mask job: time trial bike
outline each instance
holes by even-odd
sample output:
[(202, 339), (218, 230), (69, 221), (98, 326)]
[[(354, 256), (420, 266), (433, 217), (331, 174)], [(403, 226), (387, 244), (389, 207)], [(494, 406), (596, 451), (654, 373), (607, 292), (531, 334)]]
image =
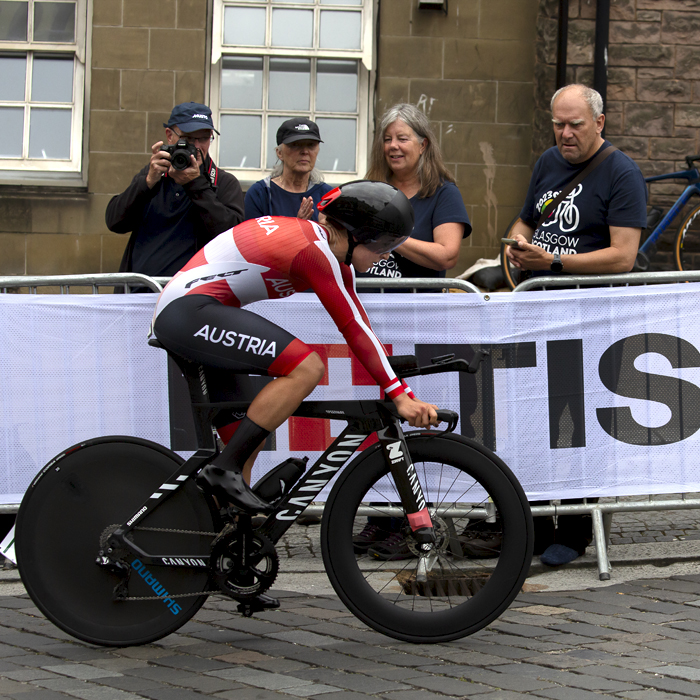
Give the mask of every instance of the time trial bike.
[[(340, 599), (362, 622), (393, 638), (419, 643), (443, 642), (474, 633), (499, 616), (519, 592), (529, 568), (532, 551), (532, 518), (522, 487), (504, 462), (483, 446), (454, 432), (459, 416), (445, 409), (438, 412), (448, 429), (403, 431), (392, 401), (305, 401), (296, 412), (297, 416), (347, 421), (347, 427), (286, 493), (280, 492), (261, 525), (249, 514), (218, 506), (213, 498), (194, 483), (196, 474), (219, 453), (211, 421), (222, 410), (246, 410), (243, 402), (210, 403), (204, 367), (173, 355), (189, 386), (199, 449), (186, 461), (163, 445), (133, 437), (99, 437), (74, 445), (51, 460), (31, 484), (21, 504), (16, 523), (16, 552), (20, 575), (29, 595), (46, 617), (70, 635), (94, 644), (121, 646), (149, 643), (176, 631), (197, 612), (209, 595), (220, 594), (238, 600), (241, 613), (249, 615), (260, 609), (255, 599), (273, 585), (280, 566), (275, 545), (328, 483), (338, 474), (325, 506), (321, 529), (322, 556), (327, 574)], [(397, 518), (413, 558), (400, 561), (378, 561), (354, 554), (353, 537), (362, 530), (369, 516)], [(486, 521), (502, 527), (502, 544), (491, 559), (472, 559), (462, 551), (463, 534)], [(471, 363), (446, 355), (421, 368), (412, 355), (389, 359), (400, 377), (456, 371), (478, 371), (479, 353)], [(433, 527), (411, 530), (406, 515), (427, 507)], [(379, 441), (354, 455), (375, 431)], [(284, 462), (258, 482), (269, 485)]]

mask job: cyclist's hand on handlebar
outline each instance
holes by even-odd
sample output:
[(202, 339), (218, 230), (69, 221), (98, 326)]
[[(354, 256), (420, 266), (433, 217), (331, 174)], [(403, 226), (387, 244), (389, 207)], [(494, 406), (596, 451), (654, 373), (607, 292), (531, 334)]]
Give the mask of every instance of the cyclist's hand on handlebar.
[(395, 398), (394, 401), (400, 416), (408, 422), (410, 426), (426, 428), (430, 426), (437, 426), (440, 422), (437, 416), (437, 406), (415, 399), (411, 398), (404, 393)]

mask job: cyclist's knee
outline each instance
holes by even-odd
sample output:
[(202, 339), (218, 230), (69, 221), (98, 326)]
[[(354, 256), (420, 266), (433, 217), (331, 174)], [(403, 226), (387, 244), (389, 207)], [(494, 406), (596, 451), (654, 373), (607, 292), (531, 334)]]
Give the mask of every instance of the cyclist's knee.
[(297, 377), (305, 381), (309, 384), (315, 386), (321, 381), (325, 373), (325, 366), (319, 355), (315, 352), (311, 352), (294, 370), (290, 376)]

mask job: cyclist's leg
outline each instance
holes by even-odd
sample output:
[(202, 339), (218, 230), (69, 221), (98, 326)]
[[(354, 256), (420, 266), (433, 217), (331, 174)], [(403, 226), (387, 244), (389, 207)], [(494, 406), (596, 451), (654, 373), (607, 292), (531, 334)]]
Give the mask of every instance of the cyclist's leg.
[(218, 493), (217, 498), (221, 501), (224, 491), (233, 502), (250, 510), (264, 510), (268, 505), (253, 492), (243, 478), (243, 471), (246, 466), (252, 468), (252, 457), (258, 452), (267, 436), (285, 421), (311, 392), (322, 378), (324, 369), (320, 359), (316, 353), (310, 353), (286, 376), (282, 376), (264, 387), (251, 404), (246, 415), (223, 452), (208, 466), (202, 472), (201, 476)]
[[(272, 377), (267, 377), (233, 374), (229, 371), (211, 367), (204, 367), (205, 375), (211, 401), (215, 403), (230, 401), (246, 401), (250, 404), (266, 383), (272, 381)], [(223, 445), (228, 445), (245, 415), (245, 411), (224, 410), (217, 414), (212, 422)], [(262, 442), (250, 458), (246, 461), (243, 471), (243, 476), (246, 483), (250, 484), (251, 472), (258, 454), (263, 448), (266, 443)]]
[(246, 415), (223, 452), (199, 474), (220, 502), (231, 502), (249, 511), (265, 511), (269, 506), (252, 492), (242, 476), (244, 466), (269, 433), (285, 421), (322, 378), (324, 369), (321, 360), (308, 346), (280, 327), (249, 311), (224, 305), (212, 298), (201, 295), (191, 295), (172, 302), (157, 316), (153, 331), (164, 346), (189, 359), (226, 370), (276, 376), (277, 380), (265, 386), (251, 404)]

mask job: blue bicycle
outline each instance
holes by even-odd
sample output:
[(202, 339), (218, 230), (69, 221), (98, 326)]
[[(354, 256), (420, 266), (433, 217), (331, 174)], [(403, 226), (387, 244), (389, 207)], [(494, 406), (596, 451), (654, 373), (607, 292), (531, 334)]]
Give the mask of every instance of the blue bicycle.
[[(700, 154), (684, 157), (688, 169), (680, 171), (647, 177), (645, 181), (650, 183), (668, 180), (684, 180), (688, 183), (683, 192), (665, 215), (659, 207), (652, 207), (648, 213), (646, 229), (642, 233), (642, 240), (633, 271), (638, 272), (648, 271), (652, 261), (657, 253), (657, 246), (660, 238), (681, 211), (686, 211), (677, 230), (673, 250), (673, 261), (675, 268), (680, 271), (700, 270), (700, 198), (700, 172), (693, 164), (700, 159)], [(512, 265), (505, 254), (505, 244), (501, 244), (501, 268), (507, 284), (513, 290), (520, 281), (521, 270)], [(518, 220), (518, 216), (509, 223), (504, 238), (511, 238), (511, 230)], [(685, 207), (692, 200), (690, 208)]]
[[(634, 271), (647, 271), (655, 255), (659, 238), (693, 197), (700, 197), (700, 172), (693, 164), (700, 159), (700, 155), (685, 156), (687, 170), (647, 177), (645, 181), (649, 183), (667, 180), (684, 180), (688, 183), (683, 192), (665, 215), (657, 208), (653, 206), (648, 215), (647, 231), (653, 229), (640, 246)], [(700, 200), (695, 200), (685, 214), (677, 230), (673, 249), (675, 266), (678, 271), (700, 270)]]

